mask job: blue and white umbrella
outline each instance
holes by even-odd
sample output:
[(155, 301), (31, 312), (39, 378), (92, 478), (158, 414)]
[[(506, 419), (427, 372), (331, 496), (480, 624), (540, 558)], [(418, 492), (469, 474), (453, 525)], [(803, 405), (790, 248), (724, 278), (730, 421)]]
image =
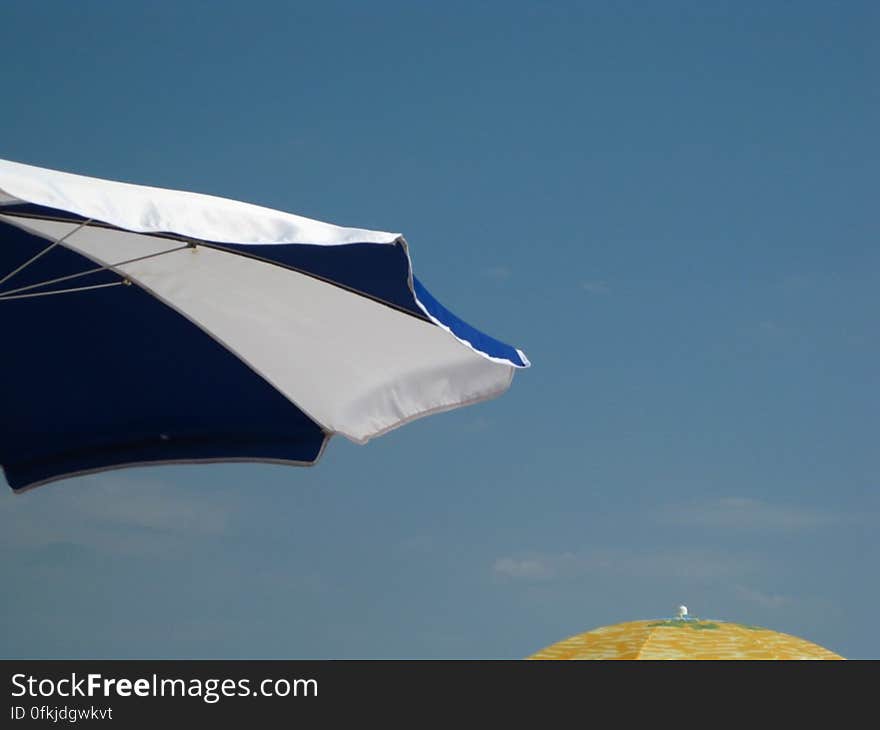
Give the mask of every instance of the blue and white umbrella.
[(529, 366), (525, 354), (474, 329), (443, 307), (413, 276), (406, 242), (400, 234), (341, 227), (229, 199), (91, 178), (0, 160), (0, 327), (4, 345), (0, 361), (0, 460), (8, 482), (15, 492), (74, 475), (133, 465), (243, 460), (313, 465), (334, 433), (361, 444), (411, 420), (499, 396), (510, 386), (515, 369)]

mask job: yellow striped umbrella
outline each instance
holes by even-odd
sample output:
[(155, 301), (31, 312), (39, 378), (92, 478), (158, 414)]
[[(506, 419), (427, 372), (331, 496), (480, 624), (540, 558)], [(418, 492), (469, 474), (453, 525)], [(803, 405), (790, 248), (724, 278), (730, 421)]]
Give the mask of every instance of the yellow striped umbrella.
[(627, 622), (599, 628), (576, 635), (546, 647), (526, 658), (538, 660), (596, 660), (605, 659), (628, 660), (729, 660), (733, 659), (766, 660), (838, 660), (842, 657), (818, 645), (800, 638), (756, 626), (722, 621), (678, 618), (669, 620), (647, 620)]

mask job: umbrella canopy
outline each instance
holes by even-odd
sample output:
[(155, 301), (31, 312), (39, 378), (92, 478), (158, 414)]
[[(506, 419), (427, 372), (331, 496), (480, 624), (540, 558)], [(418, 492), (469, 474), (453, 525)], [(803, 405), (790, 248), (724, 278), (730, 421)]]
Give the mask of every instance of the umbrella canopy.
[(675, 619), (632, 621), (599, 628), (574, 636), (544, 648), (527, 658), (538, 660), (598, 660), (602, 659), (631, 660), (728, 660), (739, 659), (756, 660), (841, 659), (844, 658), (818, 645), (796, 637), (756, 626), (720, 621)]
[(359, 444), (419, 417), (496, 397), (509, 388), (515, 370), (530, 365), (523, 353), (476, 330), (442, 306), (413, 275), (407, 242), (400, 234), (341, 227), (234, 200), (91, 178), (0, 160), (0, 325), (5, 339), (0, 365), (0, 459), (8, 484), (17, 491), (76, 474), (139, 464), (247, 460), (309, 465), (318, 459), (331, 435), (339, 433)]

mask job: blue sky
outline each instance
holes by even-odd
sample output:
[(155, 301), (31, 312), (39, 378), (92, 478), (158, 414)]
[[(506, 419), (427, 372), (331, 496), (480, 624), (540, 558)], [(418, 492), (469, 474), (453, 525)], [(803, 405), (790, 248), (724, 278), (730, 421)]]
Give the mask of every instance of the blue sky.
[(14, 2), (5, 3), (0, 28), (0, 157), (74, 172), (241, 199), (344, 225), (404, 232), (418, 276), (446, 306), (484, 330), (525, 350), (534, 365), (498, 400), (415, 422), (362, 447), (335, 438), (317, 469), (242, 464), (136, 469), (65, 481), (18, 496), (0, 493), (0, 571), (3, 657), (518, 658), (573, 633), (624, 620), (670, 616), (682, 601), (697, 615), (757, 624), (810, 639), (851, 658), (880, 658), (877, 624), (880, 509), (877, 457), (880, 275), (876, 197), (880, 7), (871, 2), (289, 3)]

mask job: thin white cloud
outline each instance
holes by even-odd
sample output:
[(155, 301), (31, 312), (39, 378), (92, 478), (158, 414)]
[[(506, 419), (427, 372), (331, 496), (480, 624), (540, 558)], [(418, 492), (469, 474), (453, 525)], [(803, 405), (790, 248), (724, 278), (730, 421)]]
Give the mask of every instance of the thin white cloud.
[(815, 287), (817, 283), (814, 276), (801, 273), (792, 273), (783, 277), (778, 286), (784, 291), (792, 293), (802, 292)]
[(47, 486), (18, 495), (8, 493), (0, 498), (0, 545), (8, 547), (38, 547), (60, 543), (75, 544), (94, 548), (138, 552), (164, 550), (184, 539), (222, 535), (227, 529), (231, 506), (216, 492), (207, 500), (182, 486), (173, 486), (156, 479), (111, 473)]
[(589, 280), (581, 282), (581, 288), (588, 293), (596, 295), (602, 295), (610, 293), (611, 289), (609, 284), (605, 281), (601, 280)]
[(398, 548), (402, 551), (408, 553), (429, 553), (434, 552), (437, 548), (437, 541), (435, 537), (425, 534), (417, 534), (406, 538), (398, 543)]
[(808, 530), (843, 521), (843, 516), (821, 512), (798, 506), (773, 504), (750, 498), (736, 497), (729, 497), (705, 502), (670, 506), (661, 510), (657, 518), (661, 523), (703, 528), (735, 530), (750, 530), (771, 532)]
[(650, 578), (709, 579), (747, 575), (760, 568), (758, 562), (746, 555), (732, 555), (697, 549), (670, 549), (666, 550), (599, 550), (578, 554), (568, 552), (553, 554), (535, 554), (501, 557), (493, 563), (493, 572), (496, 577), (519, 580), (566, 580), (591, 575), (610, 574), (631, 578)]
[(783, 324), (774, 319), (765, 319), (755, 324), (750, 325), (751, 331), (750, 336), (759, 338), (759, 341), (786, 341), (798, 333), (797, 329), (788, 324)]
[(486, 276), (497, 281), (504, 281), (510, 278), (513, 272), (506, 266), (502, 265), (498, 265), (488, 268), (485, 272)]
[(515, 579), (542, 580), (558, 577), (560, 566), (561, 568), (559, 556), (543, 556), (545, 557), (522, 558), (506, 557), (497, 559), (493, 566), (493, 570), (496, 575)]
[(484, 432), (490, 429), (492, 425), (492, 421), (484, 416), (478, 416), (466, 421), (463, 426), (463, 430), (468, 432), (475, 433)]
[(741, 585), (735, 585), (733, 588), (735, 596), (741, 600), (750, 603), (757, 604), (763, 608), (776, 609), (783, 607), (791, 602), (791, 598), (777, 594), (769, 594), (747, 586)]

